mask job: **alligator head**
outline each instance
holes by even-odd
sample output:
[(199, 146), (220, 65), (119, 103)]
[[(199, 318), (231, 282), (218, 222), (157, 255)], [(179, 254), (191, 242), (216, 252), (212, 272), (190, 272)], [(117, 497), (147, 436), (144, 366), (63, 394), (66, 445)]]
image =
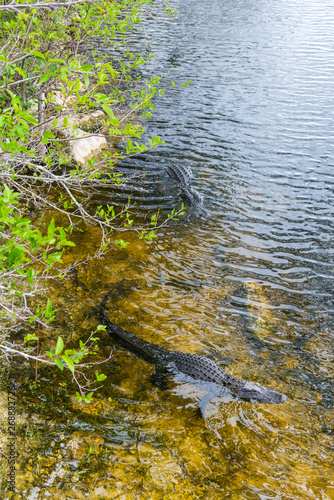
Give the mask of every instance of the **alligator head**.
[(266, 388), (257, 383), (247, 381), (244, 385), (238, 392), (238, 394), (241, 398), (251, 400), (249, 401), (255, 402), (271, 404), (283, 403), (287, 401), (287, 397), (279, 392)]

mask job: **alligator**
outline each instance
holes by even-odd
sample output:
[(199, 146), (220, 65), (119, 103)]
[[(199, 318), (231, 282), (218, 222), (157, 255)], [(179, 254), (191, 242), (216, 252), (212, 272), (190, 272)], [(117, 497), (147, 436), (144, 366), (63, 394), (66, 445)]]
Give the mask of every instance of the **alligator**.
[[(180, 372), (188, 376), (192, 379), (216, 384), (227, 389), (231, 393), (244, 400), (255, 402), (272, 404), (283, 403), (287, 400), (286, 396), (276, 391), (264, 387), (257, 383), (236, 378), (224, 372), (215, 362), (208, 358), (199, 355), (170, 350), (144, 340), (128, 332), (109, 320), (105, 310), (106, 304), (115, 289), (111, 289), (104, 298), (100, 307), (100, 318), (101, 322), (106, 328), (107, 333), (121, 346), (140, 358), (149, 363), (155, 365), (158, 371), (163, 370), (174, 373)], [(121, 286), (124, 280), (118, 285)]]
[(200, 193), (191, 186), (192, 172), (190, 168), (180, 165), (169, 165), (166, 169), (167, 174), (173, 179), (179, 182), (181, 186), (181, 197), (187, 205), (197, 210), (198, 214), (203, 217), (208, 217), (210, 214), (204, 207), (203, 199)]

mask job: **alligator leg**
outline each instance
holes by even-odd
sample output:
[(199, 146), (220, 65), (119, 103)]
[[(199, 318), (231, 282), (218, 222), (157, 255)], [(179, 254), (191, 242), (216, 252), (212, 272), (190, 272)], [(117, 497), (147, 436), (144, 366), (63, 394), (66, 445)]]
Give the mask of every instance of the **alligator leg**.
[(218, 401), (225, 402), (223, 403), (228, 403), (235, 400), (236, 398), (228, 391), (227, 390), (225, 395), (224, 393), (226, 391), (221, 391), (221, 393), (219, 394), (213, 392), (209, 392), (203, 396), (200, 400), (198, 404), (198, 407), (201, 413), (204, 418), (210, 415), (210, 411), (208, 407), (211, 406), (215, 414), (217, 408), (213, 407), (217, 405), (210, 404), (212, 401), (217, 399), (217, 403), (218, 405)]
[(208, 405), (212, 400), (216, 398), (217, 397), (213, 394), (209, 392), (210, 393), (205, 394), (200, 400), (198, 404), (199, 411), (200, 411), (202, 416), (205, 418), (206, 409)]

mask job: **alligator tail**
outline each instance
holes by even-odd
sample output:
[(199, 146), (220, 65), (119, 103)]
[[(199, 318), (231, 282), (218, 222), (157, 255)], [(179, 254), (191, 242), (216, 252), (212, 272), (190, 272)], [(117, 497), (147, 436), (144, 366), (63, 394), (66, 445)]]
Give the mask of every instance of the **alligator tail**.
[(118, 283), (114, 285), (104, 298), (100, 306), (100, 323), (106, 327), (106, 332), (120, 345), (138, 357), (152, 364), (158, 365), (159, 364), (170, 357), (168, 350), (150, 343), (126, 331), (111, 321), (106, 314), (105, 308), (108, 301), (113, 295), (117, 294), (117, 291), (121, 290), (125, 282), (125, 278)]
[(182, 187), (190, 187), (191, 185), (191, 180), (193, 176), (190, 168), (185, 167), (181, 165), (169, 165), (166, 169), (167, 173), (172, 179), (176, 180), (180, 183)]

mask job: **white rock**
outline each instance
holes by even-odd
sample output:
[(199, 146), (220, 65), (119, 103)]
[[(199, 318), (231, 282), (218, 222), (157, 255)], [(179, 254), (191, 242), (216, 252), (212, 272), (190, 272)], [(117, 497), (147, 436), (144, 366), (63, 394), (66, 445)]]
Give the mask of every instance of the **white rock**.
[(70, 139), (66, 143), (70, 159), (76, 163), (83, 166), (87, 165), (87, 161), (98, 155), (108, 145), (105, 137), (101, 135), (93, 134), (88, 133), (77, 127), (77, 125), (80, 121), (78, 116), (66, 117), (67, 122), (65, 127), (64, 123), (65, 117), (59, 118), (56, 128), (60, 136), (66, 139)]
[(81, 139), (73, 140), (69, 141), (69, 152), (72, 159), (77, 163), (81, 165), (86, 165), (87, 161), (98, 155), (103, 149), (107, 147), (107, 142), (105, 137), (96, 135), (90, 135), (86, 133), (80, 129), (75, 129), (75, 136)]

